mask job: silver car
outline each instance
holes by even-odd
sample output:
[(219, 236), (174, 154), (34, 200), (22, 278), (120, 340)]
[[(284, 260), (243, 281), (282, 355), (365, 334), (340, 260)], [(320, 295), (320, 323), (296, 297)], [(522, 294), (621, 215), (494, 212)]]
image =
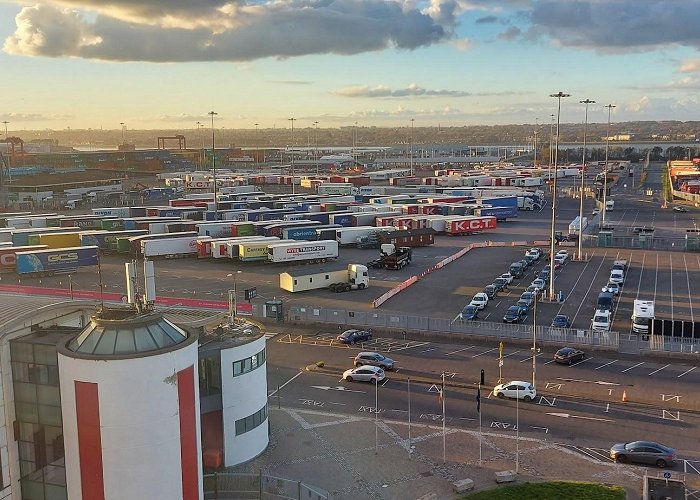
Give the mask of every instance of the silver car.
[(632, 462), (650, 464), (662, 468), (674, 465), (676, 458), (676, 453), (674, 449), (665, 446), (658, 443), (647, 441), (635, 441), (637, 442), (621, 443), (613, 445), (610, 450), (610, 456), (613, 460), (623, 463)]
[(346, 370), (343, 374), (343, 379), (349, 382), (355, 381), (377, 383), (383, 381), (385, 377), (384, 370), (376, 366), (362, 365), (362, 366)]
[(377, 366), (385, 370), (390, 370), (394, 368), (394, 360), (376, 352), (359, 352), (354, 360), (354, 366), (359, 367), (365, 365)]

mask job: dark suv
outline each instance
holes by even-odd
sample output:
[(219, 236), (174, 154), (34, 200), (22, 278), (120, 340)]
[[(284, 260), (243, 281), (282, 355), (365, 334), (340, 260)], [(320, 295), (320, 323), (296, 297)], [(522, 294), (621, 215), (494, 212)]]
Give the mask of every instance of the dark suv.
[(392, 370), (394, 367), (394, 360), (376, 352), (359, 352), (353, 361), (356, 367), (367, 365), (377, 366), (385, 370)]
[(353, 329), (345, 331), (341, 334), (337, 336), (337, 340), (345, 344), (354, 344), (358, 342), (363, 342), (369, 340), (371, 340), (372, 336), (371, 332)]

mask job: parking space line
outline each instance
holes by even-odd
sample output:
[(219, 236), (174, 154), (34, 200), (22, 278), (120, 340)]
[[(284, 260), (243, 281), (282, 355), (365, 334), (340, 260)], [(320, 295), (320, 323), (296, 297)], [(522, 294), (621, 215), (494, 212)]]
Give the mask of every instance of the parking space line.
[[(588, 288), (585, 293), (583, 298), (576, 312), (571, 320), (572, 325), (578, 316), (579, 313), (585, 302), (585, 298), (587, 297), (590, 292), (593, 285), (594, 280), (592, 280)], [(596, 271), (596, 275), (598, 275), (607, 255), (607, 250), (606, 250)]]
[(650, 376), (670, 366), (670, 364), (668, 364), (664, 366), (653, 371), (648, 374), (648, 376)]
[(679, 378), (696, 369), (698, 367), (694, 366), (696, 367), (693, 367), (688, 370), (677, 376), (677, 378)]
[[(531, 361), (532, 357), (530, 356), (529, 356), (525, 358), (524, 359), (519, 361), (521, 363)], [(538, 353), (534, 356), (539, 356), (543, 353)], [(547, 362), (546, 364), (548, 364)]]
[(477, 354), (471, 357), (474, 358), (480, 356), (489, 352), (493, 351), (497, 349), (497, 347), (495, 347), (493, 348), (488, 350)]
[(549, 361), (542, 364), (546, 365), (554, 362), (554, 359), (553, 359)]
[(406, 346), (395, 349), (392, 350), (396, 351), (399, 351), (411, 348), (424, 346), (429, 344), (429, 342), (423, 342), (419, 343), (407, 344)]
[(688, 296), (691, 322), (694, 322), (694, 317), (692, 303), (692, 294), (691, 292), (689, 276), (687, 262), (685, 254), (683, 256), (686, 274), (687, 285), (688, 289)]
[(627, 368), (621, 371), (621, 373), (627, 372), (628, 371), (632, 369), (640, 366), (644, 364), (644, 362), (641, 362), (637, 364)]
[(584, 358), (579, 361), (576, 363), (569, 365), (569, 367), (577, 366), (578, 365), (591, 360), (595, 358), (590, 357), (592, 358)]
[(521, 351), (519, 350), (518, 350), (503, 356), (505, 358), (518, 353)]
[(605, 364), (595, 368), (595, 370), (598, 370), (604, 367), (612, 364), (618, 361), (617, 359), (612, 361), (611, 361)]
[(472, 345), (458, 350), (447, 353), (444, 355), (449, 355), (464, 351), (470, 349), (474, 348), (476, 346)]

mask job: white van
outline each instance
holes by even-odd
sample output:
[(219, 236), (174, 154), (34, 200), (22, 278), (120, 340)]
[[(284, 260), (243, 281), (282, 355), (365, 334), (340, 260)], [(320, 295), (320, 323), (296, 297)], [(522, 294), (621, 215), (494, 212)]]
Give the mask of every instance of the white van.
[(606, 332), (610, 331), (611, 325), (611, 311), (607, 310), (596, 310), (594, 316), (592, 320), (592, 330)]
[(613, 211), (615, 203), (614, 200), (607, 200), (606, 203), (606, 211)]

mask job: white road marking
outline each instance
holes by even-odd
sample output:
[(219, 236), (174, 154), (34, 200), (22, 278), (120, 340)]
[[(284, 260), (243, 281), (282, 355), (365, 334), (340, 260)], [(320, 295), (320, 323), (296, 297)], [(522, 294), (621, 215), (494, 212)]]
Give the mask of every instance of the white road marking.
[(660, 368), (649, 373), (648, 376), (650, 376), (670, 366), (670, 364), (668, 364)]
[(515, 351), (504, 356), (503, 357), (505, 358), (520, 352), (520, 350), (516, 351)]
[(268, 397), (274, 396), (276, 393), (287, 385), (302, 374), (303, 374), (303, 371), (301, 371), (291, 378), (286, 382), (280, 386), (278, 388), (268, 395)]
[(625, 369), (620, 372), (623, 373), (624, 373), (632, 369), (642, 365), (645, 363), (643, 362), (641, 362), (637, 364)]
[(554, 359), (553, 359), (549, 361), (542, 364), (546, 365), (554, 362)]
[(618, 361), (619, 360), (614, 360), (595, 368), (595, 370), (598, 370), (604, 367), (612, 364)]
[(470, 346), (447, 353), (444, 355), (449, 355), (464, 351), (476, 347), (473, 345), (471, 346)]
[(698, 367), (693, 367), (688, 370), (677, 376), (677, 378), (679, 378), (696, 369)]
[(564, 418), (576, 418), (581, 419), (598, 421), (607, 422), (614, 422), (613, 420), (593, 417), (582, 416), (569, 414), (567, 413), (547, 413), (547, 415), (549, 415)]
[(577, 366), (578, 365), (587, 361), (594, 359), (594, 358), (590, 357), (592, 358), (584, 358), (576, 363), (569, 365), (569, 367)]
[(493, 348), (488, 350), (477, 354), (471, 357), (474, 358), (480, 356), (489, 352), (493, 351), (497, 349), (497, 347), (495, 347)]
[[(527, 357), (522, 360), (518, 361), (521, 363), (531, 361), (531, 356), (529, 357)], [(539, 356), (543, 353), (538, 353), (534, 356)], [(548, 364), (550, 363), (545, 363)]]

